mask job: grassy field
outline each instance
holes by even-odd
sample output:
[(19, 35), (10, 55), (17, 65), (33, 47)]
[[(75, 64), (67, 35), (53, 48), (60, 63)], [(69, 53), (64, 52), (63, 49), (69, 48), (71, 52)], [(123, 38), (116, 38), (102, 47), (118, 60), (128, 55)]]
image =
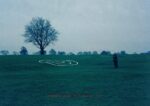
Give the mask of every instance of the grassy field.
[[(149, 106), (150, 104), (150, 56), (146, 55), (130, 55), (128, 56), (119, 56), (119, 69), (113, 69), (112, 56), (0, 56), (0, 106)], [(75, 60), (79, 62), (79, 66), (65, 67), (56, 67), (46, 64), (41, 64), (37, 62), (41, 59), (57, 59), (61, 60), (66, 59), (71, 59)]]

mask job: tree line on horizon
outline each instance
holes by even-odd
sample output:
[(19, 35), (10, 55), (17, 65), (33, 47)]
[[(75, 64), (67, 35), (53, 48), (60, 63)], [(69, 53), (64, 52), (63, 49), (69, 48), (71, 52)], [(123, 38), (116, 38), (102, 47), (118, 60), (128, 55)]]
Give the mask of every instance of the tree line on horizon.
[[(109, 51), (104, 50), (100, 52), (96, 51), (80, 51), (76, 53), (72, 52), (58, 51), (55, 50), (55, 49), (51, 49), (47, 52), (48, 51), (44, 51), (44, 55), (110, 55), (114, 54)], [(14, 51), (10, 53), (8, 50), (0, 50), (0, 55), (41, 55), (40, 51), (35, 52), (33, 53), (29, 53), (28, 49), (26, 47), (22, 46), (20, 49), (20, 51)], [(118, 54), (123, 55), (127, 55), (129, 54), (125, 51), (123, 50), (117, 53)], [(150, 54), (150, 51), (147, 51), (149, 52), (139, 53), (140, 54)], [(134, 54), (139, 54), (137, 53), (131, 53)]]

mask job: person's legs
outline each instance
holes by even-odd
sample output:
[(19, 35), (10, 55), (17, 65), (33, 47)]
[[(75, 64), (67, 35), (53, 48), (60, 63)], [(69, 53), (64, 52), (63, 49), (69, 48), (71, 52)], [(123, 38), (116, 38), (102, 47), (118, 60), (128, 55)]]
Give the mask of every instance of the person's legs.
[(118, 68), (118, 61), (114, 61), (114, 64), (115, 68)]
[(118, 68), (118, 58), (117, 54), (114, 54), (113, 57), (113, 61), (115, 69), (116, 68)]

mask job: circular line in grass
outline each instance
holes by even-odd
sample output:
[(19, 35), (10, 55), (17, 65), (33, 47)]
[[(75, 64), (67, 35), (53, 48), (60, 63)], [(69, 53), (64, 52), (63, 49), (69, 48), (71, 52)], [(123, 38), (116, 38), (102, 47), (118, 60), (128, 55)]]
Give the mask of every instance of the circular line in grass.
[(63, 61), (57, 60), (40, 60), (37, 62), (47, 64), (55, 66), (74, 66), (78, 65), (78, 62), (73, 60), (61, 60)]

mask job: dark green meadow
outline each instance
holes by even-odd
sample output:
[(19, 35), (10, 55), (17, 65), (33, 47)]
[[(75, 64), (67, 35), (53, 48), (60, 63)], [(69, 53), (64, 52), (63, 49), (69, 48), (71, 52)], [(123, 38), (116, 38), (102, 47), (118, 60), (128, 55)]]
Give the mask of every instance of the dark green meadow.
[[(125, 56), (119, 56), (119, 69), (114, 69), (112, 62), (112, 56), (0, 56), (0, 106), (150, 106), (150, 55), (129, 55)], [(71, 59), (75, 60), (79, 62), (78, 66), (61, 67), (57, 67), (46, 64), (41, 64), (37, 62), (41, 59), (56, 59), (60, 60), (67, 59)]]

